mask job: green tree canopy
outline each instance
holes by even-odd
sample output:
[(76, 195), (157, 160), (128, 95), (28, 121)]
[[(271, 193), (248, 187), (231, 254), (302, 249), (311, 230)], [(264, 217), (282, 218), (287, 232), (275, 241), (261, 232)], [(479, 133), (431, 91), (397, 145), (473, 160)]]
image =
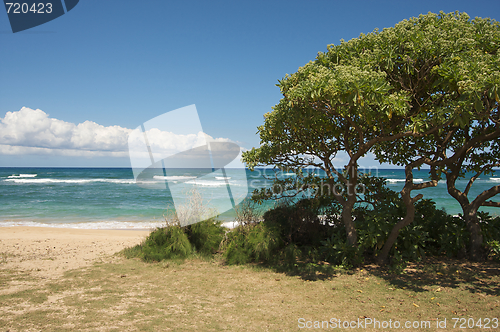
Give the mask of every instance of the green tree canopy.
[[(410, 198), (411, 190), (435, 185), (437, 181), (413, 185), (411, 168), (420, 166), (425, 160), (419, 158), (418, 151), (432, 151), (425, 157), (435, 161), (437, 153), (432, 141), (425, 138), (435, 134), (443, 135), (445, 128), (453, 125), (461, 127), (485, 116), (480, 101), (487, 85), (489, 94), (496, 96), (498, 84), (498, 49), (500, 42), (498, 23), (489, 19), (472, 19), (464, 13), (436, 14), (430, 13), (400, 22), (394, 27), (370, 33), (337, 45), (329, 45), (326, 51), (291, 75), (287, 75), (278, 83), (283, 97), (270, 113), (266, 113), (264, 124), (258, 128), (262, 145), (243, 154), (243, 158), (250, 168), (262, 165), (272, 165), (300, 172), (303, 167), (312, 166), (324, 169), (331, 184), (340, 181), (345, 187), (347, 196), (331, 192), (343, 207), (342, 216), (350, 245), (356, 245), (356, 231), (352, 216), (352, 210), (356, 202), (355, 188), (358, 182), (358, 160), (370, 151), (376, 152), (379, 160), (406, 166), (409, 170), (406, 189), (408, 208), (421, 196)], [(349, 157), (347, 162), (339, 163), (335, 157), (343, 150)], [(420, 149), (409, 150), (407, 142), (414, 142)], [(407, 223), (412, 221), (412, 212), (409, 208)]]

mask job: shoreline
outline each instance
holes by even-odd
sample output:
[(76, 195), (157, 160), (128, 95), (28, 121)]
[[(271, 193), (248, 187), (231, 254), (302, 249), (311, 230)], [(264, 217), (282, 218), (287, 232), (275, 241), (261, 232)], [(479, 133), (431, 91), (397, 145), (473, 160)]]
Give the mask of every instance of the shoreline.
[(113, 255), (125, 248), (140, 244), (150, 232), (149, 230), (125, 229), (114, 230), (63, 228), (32, 226), (14, 226), (12, 227), (1, 227), (0, 236), (0, 269), (7, 270), (21, 271), (44, 278), (56, 278), (69, 270), (90, 266), (96, 261), (113, 261)]
[(45, 218), (41, 220), (32, 219), (30, 220), (0, 220), (0, 228), (13, 227), (32, 227), (37, 228), (60, 229), (91, 230), (133, 230), (150, 231), (165, 224), (165, 220), (149, 221), (121, 221), (117, 220), (83, 221), (75, 221), (69, 222), (61, 220), (56, 221)]
[[(108, 230), (112, 231), (116, 230), (137, 231), (145, 231), (150, 232), (157, 228), (164, 227), (165, 225), (165, 220), (148, 222), (138, 221), (139, 222), (132, 221), (99, 221), (91, 222), (87, 221), (77, 222), (54, 222), (50, 223), (48, 222), (26, 221), (0, 221), (0, 229), (9, 228), (23, 228), (21, 227), (34, 228), (61, 229), (74, 230)], [(235, 220), (225, 220), (221, 222), (223, 226), (230, 229), (234, 228), (239, 222)]]

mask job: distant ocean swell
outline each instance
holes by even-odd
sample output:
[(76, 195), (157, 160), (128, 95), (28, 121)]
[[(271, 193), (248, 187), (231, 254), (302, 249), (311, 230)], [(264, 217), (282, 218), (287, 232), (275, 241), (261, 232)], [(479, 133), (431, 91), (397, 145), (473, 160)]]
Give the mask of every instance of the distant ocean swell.
[[(129, 179), (47, 179), (36, 178), (8, 178), (2, 181), (8, 182), (12, 182), (20, 184), (66, 184), (72, 184), (103, 183), (127, 184), (154, 183), (161, 182), (166, 180), (169, 182), (177, 183), (184, 179), (188, 178), (192, 178), (196, 179), (196, 177), (179, 177), (183, 179), (174, 180), (173, 178), (180, 178), (178, 177), (171, 177), (171, 179), (156, 179), (149, 181), (145, 181)], [(227, 183), (219, 181), (201, 180), (191, 180), (189, 181), (182, 181), (183, 183), (201, 186), (225, 186)], [(238, 185), (236, 182), (234, 185)]]

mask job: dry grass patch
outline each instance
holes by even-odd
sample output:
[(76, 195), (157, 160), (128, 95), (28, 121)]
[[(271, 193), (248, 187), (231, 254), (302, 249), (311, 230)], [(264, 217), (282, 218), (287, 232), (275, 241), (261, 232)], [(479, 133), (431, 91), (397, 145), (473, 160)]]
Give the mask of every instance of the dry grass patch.
[(285, 331), (298, 330), (298, 319), (303, 317), (305, 321), (353, 320), (369, 318), (385, 321), (429, 321), (433, 324), (447, 317), (449, 329), (453, 331), (451, 317), (475, 318), (498, 317), (500, 280), (499, 265), (491, 263), (475, 264), (452, 261), (429, 260), (422, 264), (410, 266), (404, 274), (395, 276), (373, 266), (349, 272), (338, 271), (328, 275), (322, 272), (317, 280), (311, 280), (312, 271), (305, 276), (294, 273), (281, 273), (257, 266), (226, 266), (219, 260), (206, 261), (193, 259), (182, 264), (171, 262), (148, 264), (140, 261), (115, 258), (112, 262), (96, 264), (90, 268), (69, 271), (57, 280), (45, 280), (24, 274), (0, 270), (0, 326), (6, 331), (76, 331)]

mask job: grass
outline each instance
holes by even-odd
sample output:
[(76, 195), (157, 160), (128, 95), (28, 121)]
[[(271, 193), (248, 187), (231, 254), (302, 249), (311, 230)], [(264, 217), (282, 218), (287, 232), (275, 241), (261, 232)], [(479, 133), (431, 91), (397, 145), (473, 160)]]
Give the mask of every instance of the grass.
[(11, 257), (15, 256), (15, 255), (7, 253), (8, 252), (0, 252), (0, 264), (6, 263), (7, 262), (9, 257)]
[(447, 329), (453, 330), (453, 318), (500, 318), (500, 263), (469, 263), (457, 260), (429, 259), (422, 263), (410, 265), (402, 275), (395, 275), (374, 266), (367, 266), (362, 269), (347, 271), (324, 265), (305, 265), (288, 272), (278, 272), (259, 265), (227, 266), (219, 259), (187, 259), (183, 263), (172, 261), (145, 263), (137, 259), (117, 258), (114, 263), (97, 263), (92, 267), (69, 271), (61, 278), (54, 280), (40, 279), (15, 271), (0, 270), (0, 331), (159, 331), (283, 331), (304, 330), (298, 328), (299, 319), (312, 324), (334, 318), (348, 321), (370, 318), (380, 321), (430, 321), (434, 330), (437, 319), (447, 319)]

